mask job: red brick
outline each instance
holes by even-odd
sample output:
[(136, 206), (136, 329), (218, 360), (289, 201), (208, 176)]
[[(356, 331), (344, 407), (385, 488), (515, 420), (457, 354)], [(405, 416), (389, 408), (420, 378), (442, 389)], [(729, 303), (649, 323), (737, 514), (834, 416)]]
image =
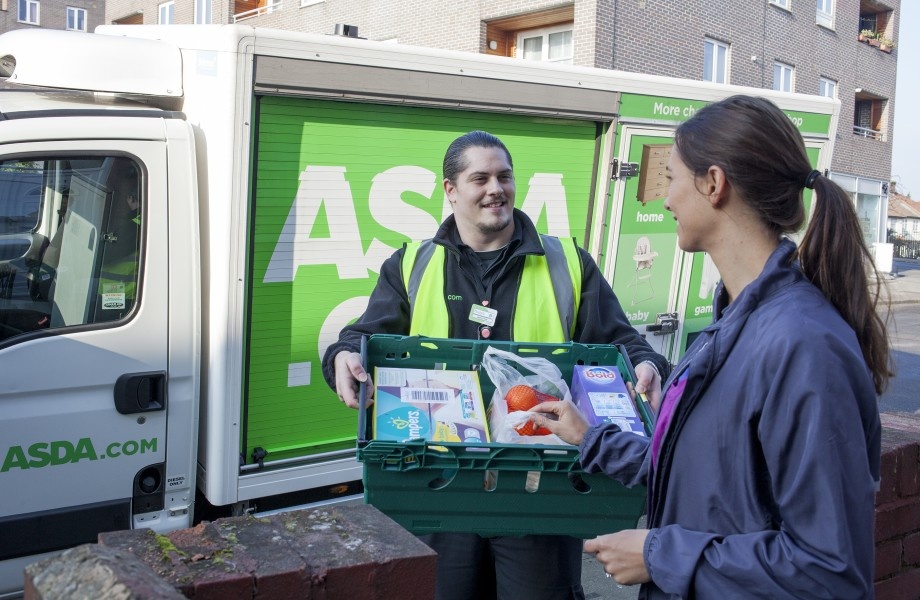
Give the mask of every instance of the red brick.
[(254, 579), (252, 574), (229, 572), (220, 577), (213, 577), (209, 579), (203, 579), (195, 582), (193, 599), (198, 600), (250, 600), (254, 594)]
[(909, 535), (904, 538), (902, 543), (903, 549), (903, 554), (902, 561), (905, 566), (920, 566), (920, 533), (919, 533)]
[(903, 497), (920, 496), (920, 446), (913, 444), (899, 449), (898, 464), (899, 477), (898, 482), (898, 490), (899, 496)]
[(875, 518), (875, 537), (876, 543), (898, 537), (920, 530), (920, 503), (915, 498), (891, 503), (877, 508)]
[(875, 583), (876, 600), (916, 600), (920, 599), (920, 570), (907, 571), (889, 579)]
[(875, 576), (877, 580), (885, 579), (900, 571), (902, 562), (902, 544), (900, 540), (895, 540), (876, 545), (876, 571)]
[(307, 578), (305, 569), (293, 571), (257, 576), (255, 583), (253, 600), (273, 600), (277, 598), (297, 598), (307, 600), (311, 599), (310, 588), (310, 583)]
[(877, 507), (895, 501), (898, 496), (898, 484), (899, 480), (898, 471), (898, 452), (896, 448), (895, 450), (884, 452), (881, 457), (881, 467), (880, 465), (881, 477), (880, 488), (876, 494), (876, 498), (875, 502)]
[[(391, 561), (385, 564), (379, 565), (375, 573), (374, 587), (376, 593), (375, 598), (419, 598), (424, 596), (420, 595), (420, 590), (435, 589), (436, 562), (431, 569), (419, 569), (419, 562), (410, 558)], [(407, 577), (406, 573), (412, 573), (412, 577)]]

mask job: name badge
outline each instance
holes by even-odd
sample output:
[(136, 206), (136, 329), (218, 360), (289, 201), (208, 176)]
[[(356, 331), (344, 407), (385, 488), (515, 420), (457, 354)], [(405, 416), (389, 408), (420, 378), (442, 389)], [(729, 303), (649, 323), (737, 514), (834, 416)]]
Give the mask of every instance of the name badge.
[(489, 327), (494, 326), (497, 314), (497, 310), (486, 307), (478, 304), (473, 304), (469, 316), (469, 320)]

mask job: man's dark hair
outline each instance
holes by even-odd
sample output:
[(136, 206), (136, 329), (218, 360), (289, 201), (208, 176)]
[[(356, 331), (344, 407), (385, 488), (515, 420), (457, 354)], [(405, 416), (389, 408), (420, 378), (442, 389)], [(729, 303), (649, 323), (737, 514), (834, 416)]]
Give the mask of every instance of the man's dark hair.
[(455, 183), (458, 174), (467, 168), (468, 164), (464, 159), (464, 154), (467, 149), (472, 147), (493, 148), (501, 148), (507, 157), (509, 165), (513, 168), (512, 158), (507, 148), (499, 138), (487, 132), (477, 130), (464, 134), (453, 141), (449, 146), (446, 152), (443, 163), (443, 178)]

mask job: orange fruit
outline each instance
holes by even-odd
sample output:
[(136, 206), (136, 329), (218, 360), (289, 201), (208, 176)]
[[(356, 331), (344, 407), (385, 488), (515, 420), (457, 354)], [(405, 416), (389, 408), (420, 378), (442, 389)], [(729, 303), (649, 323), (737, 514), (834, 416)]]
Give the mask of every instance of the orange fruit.
[[(508, 412), (526, 411), (540, 403), (546, 401), (558, 401), (559, 399), (551, 395), (540, 392), (529, 386), (525, 385), (515, 385), (506, 394), (505, 399), (508, 406)], [(551, 432), (545, 428), (536, 426), (533, 422), (528, 421), (515, 427), (515, 431), (523, 436), (542, 435), (549, 435)]]
[(530, 386), (524, 385), (515, 385), (506, 394), (505, 398), (508, 408), (508, 412), (524, 411), (528, 410), (539, 403), (536, 390)]

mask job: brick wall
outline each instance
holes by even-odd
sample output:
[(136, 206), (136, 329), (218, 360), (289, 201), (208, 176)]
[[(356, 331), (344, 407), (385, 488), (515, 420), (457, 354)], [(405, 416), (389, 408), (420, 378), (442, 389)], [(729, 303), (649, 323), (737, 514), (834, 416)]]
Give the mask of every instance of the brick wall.
[[(66, 7), (85, 9), (87, 30), (91, 31), (103, 22), (105, 13), (105, 2), (95, 0), (42, 0), (39, 4), (39, 20), (38, 27), (49, 29), (65, 30), (66, 26)], [(19, 9), (17, 0), (8, 0), (5, 4), (5, 9), (0, 8), (0, 32), (8, 31), (23, 28), (35, 28), (35, 25), (18, 22)]]
[(876, 540), (876, 590), (877, 600), (915, 600), (920, 598), (920, 417), (897, 414), (882, 414), (883, 439), (880, 489), (876, 496), (875, 536)]
[(49, 559), (28, 566), (25, 572), (25, 600), (51, 600), (59, 598), (194, 598), (198, 600), (225, 600), (229, 598), (257, 598), (268, 600), (295, 598), (338, 600), (428, 600), (434, 596), (436, 553), (372, 506), (353, 504), (294, 511), (265, 517), (242, 516), (223, 519), (160, 536), (148, 528), (99, 534), (99, 544), (86, 544)]

